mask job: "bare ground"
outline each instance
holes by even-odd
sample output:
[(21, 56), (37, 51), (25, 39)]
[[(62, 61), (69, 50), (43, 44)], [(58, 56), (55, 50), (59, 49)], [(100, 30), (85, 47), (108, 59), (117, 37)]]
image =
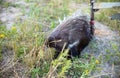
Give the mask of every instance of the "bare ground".
[[(84, 53), (82, 54), (87, 53), (91, 55), (93, 55), (98, 59), (99, 59), (101, 63), (100, 66), (97, 66), (101, 68), (101, 70), (94, 72), (96, 73), (90, 74), (92, 75), (91, 78), (107, 78), (105, 77), (112, 78), (119, 78), (120, 76), (120, 62), (119, 60), (120, 58), (115, 55), (116, 49), (118, 53), (119, 51), (120, 53), (120, 48), (119, 50), (120, 45), (119, 43), (120, 37), (118, 33), (113, 31), (108, 27), (107, 26), (100, 23), (96, 21), (95, 24), (95, 36), (91, 43), (89, 45), (83, 52)], [(116, 62), (118, 63), (115, 63)]]

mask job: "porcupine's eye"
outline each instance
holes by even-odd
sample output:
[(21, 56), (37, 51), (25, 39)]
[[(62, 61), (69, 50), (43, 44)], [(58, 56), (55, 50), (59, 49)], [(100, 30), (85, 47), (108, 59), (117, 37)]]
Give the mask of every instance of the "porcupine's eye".
[(47, 43), (48, 46), (50, 47), (54, 47), (55, 46), (54, 41), (55, 39), (53, 37), (49, 37)]

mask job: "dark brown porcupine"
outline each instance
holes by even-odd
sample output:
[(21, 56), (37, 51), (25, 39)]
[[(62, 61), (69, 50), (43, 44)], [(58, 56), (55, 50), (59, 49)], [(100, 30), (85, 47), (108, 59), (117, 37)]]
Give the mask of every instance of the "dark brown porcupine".
[(90, 25), (88, 21), (87, 21), (85, 16), (81, 16), (79, 17), (71, 18), (63, 22), (55, 28), (51, 34), (49, 36), (46, 42), (46, 45), (52, 48), (55, 48), (56, 52), (55, 53), (54, 58), (57, 58), (59, 54), (62, 50), (65, 43), (66, 43), (65, 49), (69, 48), (69, 57), (73, 56), (76, 57), (74, 56), (79, 56), (81, 51), (88, 45), (92, 38), (91, 30), (90, 29)]

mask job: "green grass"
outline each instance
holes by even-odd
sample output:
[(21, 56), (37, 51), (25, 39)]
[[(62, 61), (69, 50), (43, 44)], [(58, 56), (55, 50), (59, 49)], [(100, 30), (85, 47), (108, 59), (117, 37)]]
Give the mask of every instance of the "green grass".
[(97, 12), (96, 15), (96, 20), (97, 20), (104, 23), (105, 24), (111, 27), (111, 29), (119, 31), (120, 34), (120, 24), (119, 20), (112, 20), (111, 21), (110, 16), (114, 14), (119, 13), (120, 7), (116, 7), (116, 8), (105, 9), (101, 9), (98, 14)]
[[(21, 63), (28, 67), (27, 75), (33, 77), (31, 78), (42, 77), (57, 77), (64, 78), (69, 77), (76, 78), (80, 77), (82, 78), (86, 78), (90, 76), (90, 73), (100, 68), (96, 67), (99, 66), (100, 62), (100, 59), (96, 59), (94, 56), (90, 56), (87, 54), (78, 59), (79, 58), (74, 58), (73, 61), (66, 59), (65, 56), (67, 55), (67, 51), (61, 53), (61, 55), (56, 60), (52, 60), (52, 57), (54, 53), (54, 51), (50, 49), (45, 49), (44, 43), (45, 43), (46, 38), (46, 34), (50, 32), (46, 32), (45, 29), (45, 28), (49, 29), (46, 31), (54, 29), (59, 23), (58, 18), (59, 18), (63, 19), (65, 15), (66, 16), (69, 15), (74, 9), (72, 10), (69, 8), (70, 2), (69, 0), (62, 0), (64, 1), (56, 0), (47, 0), (39, 2), (39, 0), (27, 0), (25, 1), (29, 3), (33, 1), (33, 4), (29, 5), (30, 12), (28, 13), (26, 12), (25, 7), (20, 7), (22, 8), (22, 12), (26, 14), (29, 18), (21, 22), (22, 21), (19, 21), (15, 24), (14, 24), (12, 28), (8, 30), (5, 26), (0, 26), (0, 35), (5, 35), (1, 37), (0, 38), (0, 46), (2, 46), (6, 47), (6, 44), (8, 47), (12, 47), (12, 48), (14, 52), (14, 60), (21, 60), (20, 63)], [(102, 13), (97, 18), (97, 19), (103, 21), (107, 19), (103, 17), (102, 18), (104, 12)], [(0, 59), (2, 59), (2, 47), (0, 47)], [(108, 59), (113, 55), (111, 54), (110, 54), (106, 56), (106, 59)], [(115, 45), (111, 45), (116, 49), (114, 50), (117, 50), (117, 47)], [(120, 55), (118, 51), (116, 51), (116, 54), (120, 57), (119, 55)], [(8, 6), (7, 2), (4, 6)], [(91, 45), (94, 47), (95, 44)]]
[[(111, 29), (119, 31), (120, 34), (120, 24), (119, 20), (112, 20), (111, 21), (110, 16), (114, 14), (119, 13), (120, 7), (112, 7), (114, 8), (100, 9), (97, 14), (97, 11), (95, 14), (96, 21), (97, 20), (111, 27)], [(98, 2), (119, 2), (119, 0), (106, 0), (102, 1), (98, 0)]]

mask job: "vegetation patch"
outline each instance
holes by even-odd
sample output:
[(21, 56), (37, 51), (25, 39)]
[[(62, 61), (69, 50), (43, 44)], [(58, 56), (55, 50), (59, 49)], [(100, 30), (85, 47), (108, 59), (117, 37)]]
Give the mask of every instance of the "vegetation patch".
[(96, 13), (96, 19), (101, 22), (102, 22), (107, 25), (111, 27), (111, 28), (120, 32), (120, 21), (118, 20), (111, 20), (110, 16), (114, 14), (119, 13), (120, 7), (113, 7), (115, 8), (105, 9), (100, 9), (99, 13)]
[[(99, 21), (111, 27), (111, 29), (119, 31), (120, 34), (120, 21), (118, 20), (111, 20), (111, 18), (110, 17), (115, 14), (119, 13), (120, 7), (114, 7), (112, 8), (101, 9), (97, 12), (99, 13), (96, 13), (95, 18)], [(106, 0), (102, 1), (98, 0), (98, 2), (119, 2), (119, 0)]]

